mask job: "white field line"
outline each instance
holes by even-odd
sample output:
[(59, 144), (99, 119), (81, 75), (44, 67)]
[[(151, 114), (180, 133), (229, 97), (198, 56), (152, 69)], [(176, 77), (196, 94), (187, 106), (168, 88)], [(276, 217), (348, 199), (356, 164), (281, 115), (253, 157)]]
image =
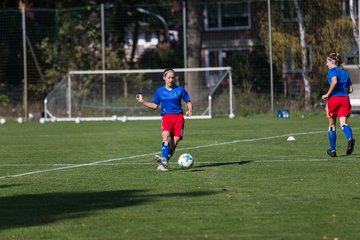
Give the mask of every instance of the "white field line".
[(75, 168), (83, 167), (97, 165), (110, 162), (117, 161), (125, 160), (143, 157), (152, 156), (158, 153), (148, 153), (150, 154), (145, 154), (132, 156), (119, 158), (104, 160), (97, 161), (83, 164), (70, 165), (56, 168), (46, 169), (17, 174), (4, 176), (1, 176), (0, 179), (19, 177), (41, 173), (49, 172)]
[[(313, 162), (334, 161), (330, 158), (315, 158), (311, 159), (307, 158), (305, 159), (298, 159), (294, 160), (284, 159), (260, 160), (249, 160), (249, 162), (254, 163), (270, 163), (285, 162), (289, 163), (304, 162)], [(76, 166), (80, 164), (0, 164), (0, 167), (26, 166)], [(136, 162), (138, 163), (130, 162), (122, 162), (120, 163), (99, 163), (95, 165), (98, 166), (110, 166), (131, 165), (135, 165), (133, 164), (142, 165), (152, 165), (155, 163), (151, 162)], [(203, 164), (203, 165), (210, 164), (220, 164), (225, 162), (201, 161), (196, 161), (196, 165)], [(341, 162), (347, 161), (351, 161), (355, 160), (357, 161), (359, 160), (355, 158), (351, 158), (347, 157), (346, 159), (341, 159)], [(245, 162), (248, 160), (240, 160), (236, 161), (226, 161), (226, 163), (234, 163)], [(174, 162), (170, 162), (170, 165), (175, 165), (178, 163)], [(10, 178), (12, 176), (6, 176)]]
[[(59, 171), (61, 170), (77, 168), (91, 166), (103, 164), (111, 162), (120, 161), (138, 158), (152, 156), (160, 152), (155, 153), (151, 153), (131, 156), (119, 158), (110, 159), (106, 160), (101, 160), (93, 162), (81, 164), (69, 165), (55, 168), (45, 169), (34, 171), (17, 174), (12, 175), (0, 176), (0, 179), (20, 177), (48, 172), (55, 171)], [(263, 140), (267, 140), (285, 137), (292, 136), (308, 135), (315, 134), (324, 133), (324, 131), (311, 131), (309, 132), (295, 133), (272, 136), (248, 139), (237, 140), (226, 142), (210, 144), (191, 147), (179, 148), (178, 151), (184, 150), (195, 149), (206, 148), (227, 145), (234, 144), (244, 142), (251, 142)]]

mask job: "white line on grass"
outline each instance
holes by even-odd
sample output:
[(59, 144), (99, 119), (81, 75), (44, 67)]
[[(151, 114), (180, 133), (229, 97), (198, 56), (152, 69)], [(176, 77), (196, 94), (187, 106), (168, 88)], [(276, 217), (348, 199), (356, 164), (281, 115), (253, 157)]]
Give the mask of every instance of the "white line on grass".
[(158, 153), (148, 153), (150, 154), (145, 154), (132, 156), (119, 158), (104, 160), (102, 160), (94, 162), (82, 164), (71, 165), (62, 167), (47, 169), (40, 170), (34, 171), (18, 174), (3, 176), (0, 177), (0, 179), (10, 178), (19, 177), (41, 173), (49, 172), (75, 168), (83, 167), (97, 165), (110, 162), (115, 161), (127, 160), (137, 158), (151, 156)]
[[(117, 161), (127, 160), (137, 158), (152, 156), (160, 152), (155, 152), (157, 153), (152, 153), (137, 155), (126, 157), (103, 160), (82, 164), (71, 165), (60, 167), (40, 170), (11, 175), (1, 176), (0, 175), (0, 179), (20, 177), (48, 172), (54, 171), (58, 171), (68, 169), (78, 168), (82, 167), (91, 166), (107, 163)], [(324, 133), (324, 131), (311, 131), (309, 132), (295, 133), (279, 135), (275, 136), (264, 137), (248, 139), (242, 139), (226, 142), (210, 144), (191, 147), (179, 148), (178, 151), (184, 150), (204, 148), (234, 144), (244, 142), (251, 142), (256, 141), (273, 139), (291, 136), (309, 135), (312, 134)], [(258, 162), (260, 161), (255, 161)]]
[(324, 133), (324, 131), (312, 131), (310, 132), (296, 133), (279, 135), (275, 136), (265, 137), (256, 138), (248, 139), (236, 140), (228, 142), (217, 143), (205, 145), (198, 146), (192, 147), (180, 148), (177, 150), (186, 150), (193, 149), (206, 148), (210, 147), (226, 145), (244, 142), (250, 142), (262, 140), (266, 140), (280, 138), (284, 137), (293, 136), (308, 135), (313, 134)]
[[(290, 163), (303, 162), (313, 162), (334, 161), (330, 158), (308, 158), (304, 159), (291, 159), (293, 160), (285, 159), (278, 159), (256, 160), (248, 160), (249, 162), (256, 163), (267, 163), (286, 162)], [(80, 164), (0, 164), (0, 167), (4, 167), (25, 166), (76, 166)], [(118, 163), (100, 163), (94, 164), (92, 165), (101, 166), (110, 166), (131, 165), (137, 164), (140, 165), (152, 165), (155, 163), (151, 162), (136, 162), (138, 163), (130, 162), (120, 162)], [(225, 162), (221, 161), (223, 162), (205, 161), (196, 161), (196, 164), (199, 165), (204, 164), (202, 165), (211, 164), (220, 164)], [(226, 161), (226, 163), (238, 163), (244, 162), (248, 161), (246, 160), (240, 159), (242, 160), (232, 161)], [(346, 159), (341, 159), (341, 162), (357, 160), (357, 158), (351, 158), (347, 157)], [(175, 165), (178, 163), (174, 162), (170, 162), (171, 165)], [(126, 159), (128, 158), (123, 158)], [(10, 177), (12, 176), (7, 176)]]
[(0, 167), (15, 167), (20, 166), (18, 167), (29, 166), (62, 166), (77, 165), (75, 164), (55, 164), (57, 163), (53, 164), (37, 164), (33, 163), (35, 164), (29, 164), (25, 163), (23, 164), (0, 164)]

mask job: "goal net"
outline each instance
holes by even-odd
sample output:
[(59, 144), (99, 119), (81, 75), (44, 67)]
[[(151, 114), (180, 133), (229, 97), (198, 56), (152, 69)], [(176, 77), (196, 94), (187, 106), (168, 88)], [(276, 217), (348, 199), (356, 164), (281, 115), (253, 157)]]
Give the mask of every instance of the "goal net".
[[(138, 102), (135, 98), (137, 93), (142, 93), (145, 100), (151, 101), (157, 88), (164, 85), (163, 75), (163, 69), (144, 69), (140, 70), (110, 70), (88, 71), (70, 71), (54, 88), (44, 100), (45, 120), (68, 121), (78, 120), (85, 121), (108, 120), (147, 120), (160, 118), (160, 111), (147, 108)], [(221, 116), (234, 117), (234, 101), (231, 70), (231, 67), (218, 67), (214, 68), (198, 68), (174, 69), (176, 73), (175, 80), (175, 84), (185, 87), (189, 94), (193, 105), (193, 115), (189, 118), (195, 118), (200, 119)], [(185, 103), (183, 106), (184, 112), (186, 108)]]

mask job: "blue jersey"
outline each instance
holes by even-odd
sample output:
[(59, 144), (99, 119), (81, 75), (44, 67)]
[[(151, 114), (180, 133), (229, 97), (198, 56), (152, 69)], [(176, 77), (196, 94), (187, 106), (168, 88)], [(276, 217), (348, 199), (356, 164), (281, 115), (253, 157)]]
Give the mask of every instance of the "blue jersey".
[(161, 103), (161, 116), (165, 115), (166, 114), (178, 114), (183, 113), (182, 107), (181, 104), (181, 100), (184, 100), (186, 102), (190, 102), (190, 97), (189, 95), (184, 88), (176, 85), (170, 90), (169, 90), (164, 86), (158, 88), (152, 100), (152, 102), (158, 105)]
[(348, 91), (348, 87), (352, 85), (349, 75), (345, 70), (338, 68), (340, 67), (335, 67), (333, 68), (328, 70), (328, 82), (331, 86), (333, 76), (334, 77), (337, 77), (337, 84), (336, 84), (334, 89), (333, 90), (330, 94), (330, 96), (347, 96), (349, 95)]

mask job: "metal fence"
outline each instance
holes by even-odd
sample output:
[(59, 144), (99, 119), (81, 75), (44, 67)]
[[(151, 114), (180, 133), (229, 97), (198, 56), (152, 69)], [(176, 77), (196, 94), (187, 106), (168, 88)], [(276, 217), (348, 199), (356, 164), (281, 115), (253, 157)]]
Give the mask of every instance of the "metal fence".
[[(135, 6), (110, 4), (94, 5), (68, 9), (0, 9), (0, 103), (2, 115), (9, 114), (27, 116), (28, 112), (42, 112), (44, 98), (68, 71), (75, 70), (114, 70), (151, 68), (156, 69), (168, 67), (181, 68), (186, 67), (208, 67), (231, 66), (237, 99), (235, 112), (239, 114), (247, 114), (273, 111), (277, 108), (287, 108), (293, 110), (307, 110), (316, 108), (321, 104), (319, 97), (326, 86), (324, 58), (330, 52), (338, 52), (343, 55), (345, 63), (358, 64), (358, 20), (357, 1), (349, 0), (340, 0), (327, 4), (327, 0), (279, 0), (275, 1), (255, 0), (239, 0), (235, 1), (200, 1), (194, 4), (177, 1), (172, 3), (144, 4)], [(194, 56), (199, 58), (196, 66), (189, 60)]]

